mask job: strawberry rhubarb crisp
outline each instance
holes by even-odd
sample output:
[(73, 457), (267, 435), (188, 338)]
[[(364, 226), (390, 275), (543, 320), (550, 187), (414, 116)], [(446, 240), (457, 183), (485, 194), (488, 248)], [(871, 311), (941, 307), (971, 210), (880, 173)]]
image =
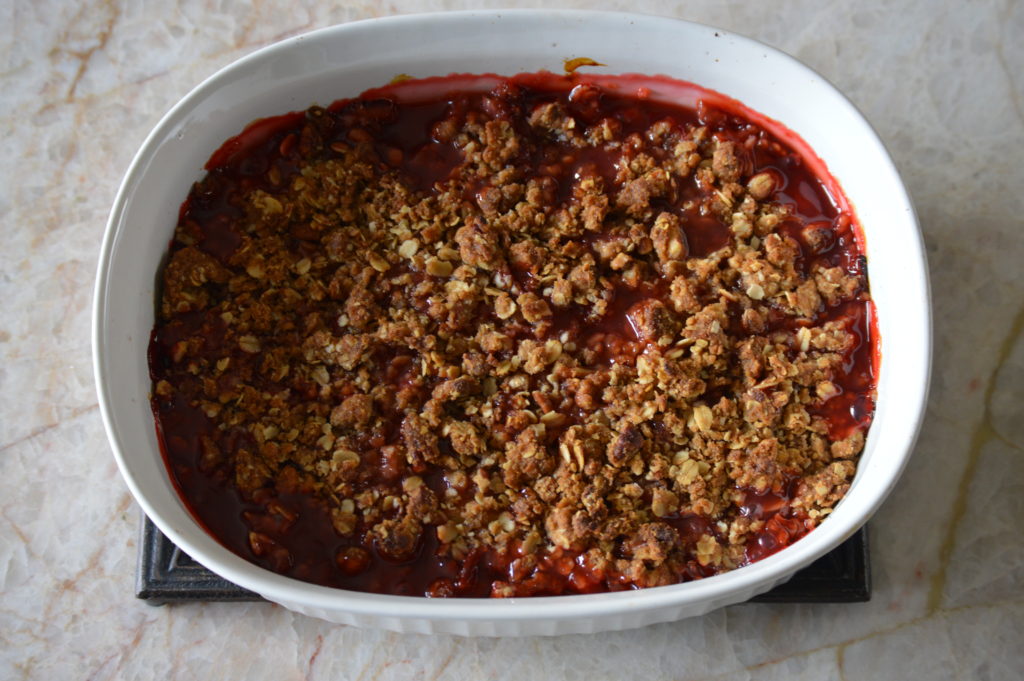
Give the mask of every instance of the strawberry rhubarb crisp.
[(218, 150), (185, 201), (167, 259), (150, 355), (154, 411), (169, 470), (191, 512), (224, 545), (252, 562), (298, 579), (347, 589), (437, 597), (552, 595), (657, 586), (698, 579), (745, 565), (794, 542), (825, 519), (850, 486), (873, 412), (875, 347), (862, 244), (854, 220), (829, 178), (816, 176), (805, 157), (738, 112), (702, 105), (695, 110), (656, 102), (581, 79), (534, 75), (494, 81), (486, 91), (441, 80), (436, 95), (405, 102), (386, 91), (255, 123)]

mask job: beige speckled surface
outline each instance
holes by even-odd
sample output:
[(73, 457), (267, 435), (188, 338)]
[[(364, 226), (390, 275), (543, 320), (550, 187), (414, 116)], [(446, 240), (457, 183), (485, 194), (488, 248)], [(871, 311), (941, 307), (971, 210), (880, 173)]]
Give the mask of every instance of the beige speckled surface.
[(177, 99), (215, 69), (271, 41), (320, 26), (389, 13), (520, 4), (415, 0), (386, 3), (259, 2), (249, 9), (221, 2), (137, 3), (17, 1), (0, 6), (0, 210), (6, 242), (0, 258), (0, 531), (0, 678), (133, 678), (584, 679), (1020, 679), (1024, 668), (1024, 417), (1024, 40), (1024, 2), (821, 3), (817, 2), (556, 2), (553, 6), (635, 10), (701, 21), (761, 39), (806, 61), (845, 91), (875, 125), (915, 196), (931, 260), (936, 322), (935, 371), (928, 415), (914, 458), (896, 491), (872, 523), (876, 595), (867, 605), (739, 605), (702, 618), (623, 633), (550, 639), (482, 640), (397, 635), (331, 625), (264, 604), (149, 607), (132, 598), (137, 512), (110, 456), (96, 405), (89, 354), (90, 295), (101, 233), (120, 177), (145, 134)]

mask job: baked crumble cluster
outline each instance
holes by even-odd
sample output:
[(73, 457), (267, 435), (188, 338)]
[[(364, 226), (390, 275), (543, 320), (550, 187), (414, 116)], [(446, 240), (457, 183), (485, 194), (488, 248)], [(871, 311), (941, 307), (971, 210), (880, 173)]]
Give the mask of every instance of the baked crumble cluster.
[[(850, 219), (808, 222), (779, 194), (788, 182), (784, 166), (763, 161), (796, 157), (758, 127), (723, 114), (671, 116), (632, 100), (638, 118), (593, 85), (553, 94), (506, 83), (490, 93), (458, 95), (425, 121), (427, 109), (361, 99), (330, 110), (313, 107), (292, 127), (269, 136), (196, 184), (182, 213), (166, 267), (153, 346), (154, 406), (168, 450), (191, 452), (195, 472), (237, 492), (246, 546), (231, 547), (258, 563), (299, 578), (350, 588), (434, 596), (526, 596), (666, 585), (733, 569), (796, 540), (826, 517), (851, 485), (870, 414), (856, 422), (828, 406), (850, 396), (851, 357), (864, 343), (851, 311), (869, 305), (864, 269), (836, 263), (837, 240)], [(303, 517), (330, 527), (322, 542), (293, 541)], [(406, 114), (422, 131), (415, 143), (397, 129)], [(376, 569), (414, 586), (396, 587), (372, 576)], [(201, 519), (203, 500), (191, 498), (187, 500)], [(858, 388), (870, 405), (873, 386)]]

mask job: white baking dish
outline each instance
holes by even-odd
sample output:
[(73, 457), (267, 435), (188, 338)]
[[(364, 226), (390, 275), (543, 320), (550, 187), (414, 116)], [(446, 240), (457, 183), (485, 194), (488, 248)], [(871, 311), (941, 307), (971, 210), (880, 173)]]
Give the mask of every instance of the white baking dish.
[[(848, 100), (816, 73), (789, 56), (754, 41), (710, 27), (657, 17), (610, 13), (530, 10), (436, 14), (378, 19), (323, 29), (267, 47), (221, 70), (182, 99), (154, 128), (131, 164), (113, 206), (100, 257), (94, 309), (94, 363), (103, 417), (118, 465), (135, 498), (162, 531), (191, 556), (224, 577), (288, 608), (336, 622), (401, 631), (503, 636), (616, 630), (697, 615), (766, 591), (842, 542), (874, 513), (895, 484), (910, 455), (924, 409), (930, 364), (930, 306), (925, 256), (913, 208), (893, 163), (873, 130)], [(810, 144), (841, 184), (859, 216), (866, 238), (870, 283), (877, 307), (882, 356), (876, 415), (853, 487), (829, 519), (805, 538), (769, 558), (730, 573), (680, 585), (617, 593), (503, 600), (444, 600), (347, 592), (297, 581), (256, 567), (224, 548), (195, 523), (176, 493), (160, 455), (150, 408), (147, 347), (153, 323), (156, 271), (172, 233), (180, 205), (213, 150), (253, 119), (324, 104), (388, 82), (398, 73), (421, 77), (463, 72), (511, 74), (542, 70), (560, 71), (565, 58), (587, 56), (605, 64), (597, 72), (662, 74), (717, 90), (786, 125)]]

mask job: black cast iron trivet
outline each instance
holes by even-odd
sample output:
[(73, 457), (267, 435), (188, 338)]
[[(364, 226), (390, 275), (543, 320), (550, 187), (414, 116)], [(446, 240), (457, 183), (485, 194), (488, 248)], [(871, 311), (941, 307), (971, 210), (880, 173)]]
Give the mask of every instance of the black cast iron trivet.
[[(214, 601), (262, 601), (260, 596), (219, 577), (189, 557), (162, 534), (148, 518), (143, 515), (136, 579), (136, 596), (153, 605), (181, 602)], [(866, 528), (862, 528), (844, 543), (806, 568), (798, 572), (787, 582), (766, 593), (754, 598), (752, 602), (773, 602), (840, 603), (869, 601), (871, 592), (870, 569)]]

